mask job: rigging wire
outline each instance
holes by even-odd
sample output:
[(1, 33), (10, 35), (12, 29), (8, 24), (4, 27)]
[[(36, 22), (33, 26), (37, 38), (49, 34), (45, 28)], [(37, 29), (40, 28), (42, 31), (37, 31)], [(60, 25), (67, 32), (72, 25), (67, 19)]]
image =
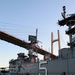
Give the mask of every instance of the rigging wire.
[[(0, 22), (0, 26), (6, 25), (9, 25), (13, 27), (13, 26), (24, 27), (36, 27), (34, 26), (29, 25), (17, 24), (5, 22)], [(2, 25), (2, 24), (3, 24), (4, 25)]]
[[(28, 24), (27, 26), (25, 25), (13, 24), (12, 23), (0, 22), (1, 23), (0, 26), (0, 30), (8, 31), (12, 31), (10, 32), (14, 33), (12, 32), (16, 33), (14, 32), (19, 33), (27, 33), (28, 31), (28, 33), (31, 32), (32, 32), (29, 28)], [(10, 24), (12, 25), (9, 25)], [(17, 25), (17, 26), (16, 27), (16, 25)], [(30, 27), (31, 27), (31, 26), (30, 25)], [(32, 27), (33, 27), (33, 26), (32, 25)], [(28, 27), (28, 28), (27, 29), (27, 27)]]
[[(22, 25), (18, 24), (16, 24), (5, 22), (0, 22), (0, 30), (9, 31), (13, 33), (19, 33), (17, 34), (22, 33), (28, 33), (32, 32), (32, 28), (35, 28), (35, 26), (25, 25), (20, 24)], [(29, 28), (30, 26), (30, 30)]]

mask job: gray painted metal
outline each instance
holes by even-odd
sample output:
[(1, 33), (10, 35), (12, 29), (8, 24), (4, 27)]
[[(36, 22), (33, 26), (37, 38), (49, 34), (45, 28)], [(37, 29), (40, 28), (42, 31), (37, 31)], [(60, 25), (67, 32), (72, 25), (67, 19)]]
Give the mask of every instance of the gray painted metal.
[[(15, 64), (10, 63), (9, 68), (10, 66), (9, 70), (9, 74), (11, 75), (12, 74), (13, 75), (18, 74), (22, 75), (20, 74), (24, 75), (28, 73), (30, 74), (28, 75), (66, 75), (64, 74), (69, 75), (74, 75), (75, 73), (75, 49), (73, 49), (73, 53), (72, 55), (72, 50), (69, 49), (71, 48), (64, 48), (60, 50), (59, 49), (59, 54), (58, 58), (54, 59), (51, 59), (49, 58), (45, 60), (34, 62), (27, 62), (27, 63), (20, 59), (18, 62), (18, 59), (15, 59)], [(15, 67), (13, 68), (11, 70), (11, 67)], [(17, 64), (18, 63), (20, 64)]]

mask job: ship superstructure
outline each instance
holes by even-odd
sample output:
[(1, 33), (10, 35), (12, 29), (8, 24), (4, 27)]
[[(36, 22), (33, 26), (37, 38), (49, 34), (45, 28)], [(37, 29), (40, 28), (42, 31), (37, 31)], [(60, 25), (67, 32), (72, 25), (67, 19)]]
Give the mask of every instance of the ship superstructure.
[[(26, 42), (16, 38), (8, 34), (4, 33), (1, 30), (0, 33), (0, 38), (1, 40), (5, 40), (6, 41), (22, 47), (27, 49), (28, 51), (29, 49), (29, 53), (27, 57), (24, 53), (19, 53), (17, 59), (14, 59), (10, 60), (9, 64), (9, 68), (8, 71), (3, 68), (2, 69), (0, 72), (1, 75), (17, 75), (15, 74), (20, 75), (75, 75), (75, 46), (74, 48), (75, 44), (75, 36), (74, 38), (75, 30), (75, 14), (71, 14), (71, 15), (67, 17), (66, 14), (66, 10), (64, 5), (63, 7), (63, 11), (62, 15), (63, 19), (58, 21), (58, 23), (60, 26), (64, 26), (64, 25), (68, 26), (68, 30), (66, 32), (67, 35), (68, 33), (69, 37), (70, 40), (68, 44), (69, 47), (67, 48), (60, 49), (60, 45), (59, 48), (59, 54), (60, 55), (56, 56), (53, 54), (48, 52), (43, 50), (44, 49), (39, 48), (36, 43), (37, 43), (37, 37), (35, 36), (31, 36), (30, 34), (29, 39), (32, 42), (28, 43)], [(39, 53), (43, 55), (44, 55), (44, 59), (40, 61), (37, 55), (37, 53)], [(56, 39), (55, 41), (57, 41)], [(52, 42), (54, 42), (53, 40)], [(59, 42), (60, 44), (60, 41)]]

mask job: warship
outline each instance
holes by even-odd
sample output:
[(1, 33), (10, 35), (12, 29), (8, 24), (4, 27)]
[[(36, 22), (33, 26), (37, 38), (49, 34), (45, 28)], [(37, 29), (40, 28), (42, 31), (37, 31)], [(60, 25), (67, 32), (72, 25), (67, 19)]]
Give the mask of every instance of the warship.
[[(25, 53), (20, 53), (16, 54), (18, 55), (17, 59), (12, 59), (9, 61), (9, 65), (8, 69), (4, 68), (5, 67), (0, 68), (0, 75), (75, 75), (75, 34), (74, 36), (75, 32), (75, 14), (71, 14), (68, 16), (66, 16), (66, 9), (64, 5), (63, 7), (63, 11), (62, 15), (63, 19), (62, 20), (58, 20), (58, 25), (62, 26), (66, 25), (68, 28), (65, 32), (68, 36), (69, 34), (69, 39), (70, 39), (68, 43), (67, 42), (68, 48), (62, 48), (61, 50), (60, 45), (60, 39), (59, 30), (58, 33), (58, 39), (54, 40), (53, 39), (53, 33), (51, 33), (52, 37), (51, 35), (51, 53), (50, 53), (39, 47), (37, 43), (38, 43), (37, 36), (37, 31), (36, 29), (36, 34), (35, 36), (31, 35), (29, 35), (29, 40), (30, 42), (28, 43), (24, 41), (10, 35), (4, 32), (0, 31), (0, 39), (16, 45), (17, 45), (26, 49), (29, 51), (28, 56), (25, 55)], [(59, 52), (58, 56), (54, 55), (53, 52), (53, 43), (55, 42), (58, 41), (59, 48)], [(38, 55), (37, 57), (37, 53), (42, 54), (44, 56), (43, 60), (39, 60)]]

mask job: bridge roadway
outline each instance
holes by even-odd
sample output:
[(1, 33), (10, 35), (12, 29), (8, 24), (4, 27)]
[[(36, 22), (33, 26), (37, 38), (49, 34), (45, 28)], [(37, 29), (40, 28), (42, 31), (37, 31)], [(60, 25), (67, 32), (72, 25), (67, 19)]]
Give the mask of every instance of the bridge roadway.
[[(24, 48), (28, 50), (31, 49), (31, 44), (17, 38), (4, 32), (0, 31), (0, 39), (8, 42), (16, 45)], [(43, 55), (48, 54), (50, 54), (51, 59), (52, 58), (56, 58), (56, 56), (46, 51), (41, 48), (40, 48), (37, 46), (33, 47), (36, 48), (34, 50), (36, 53), (36, 49), (38, 53)]]

